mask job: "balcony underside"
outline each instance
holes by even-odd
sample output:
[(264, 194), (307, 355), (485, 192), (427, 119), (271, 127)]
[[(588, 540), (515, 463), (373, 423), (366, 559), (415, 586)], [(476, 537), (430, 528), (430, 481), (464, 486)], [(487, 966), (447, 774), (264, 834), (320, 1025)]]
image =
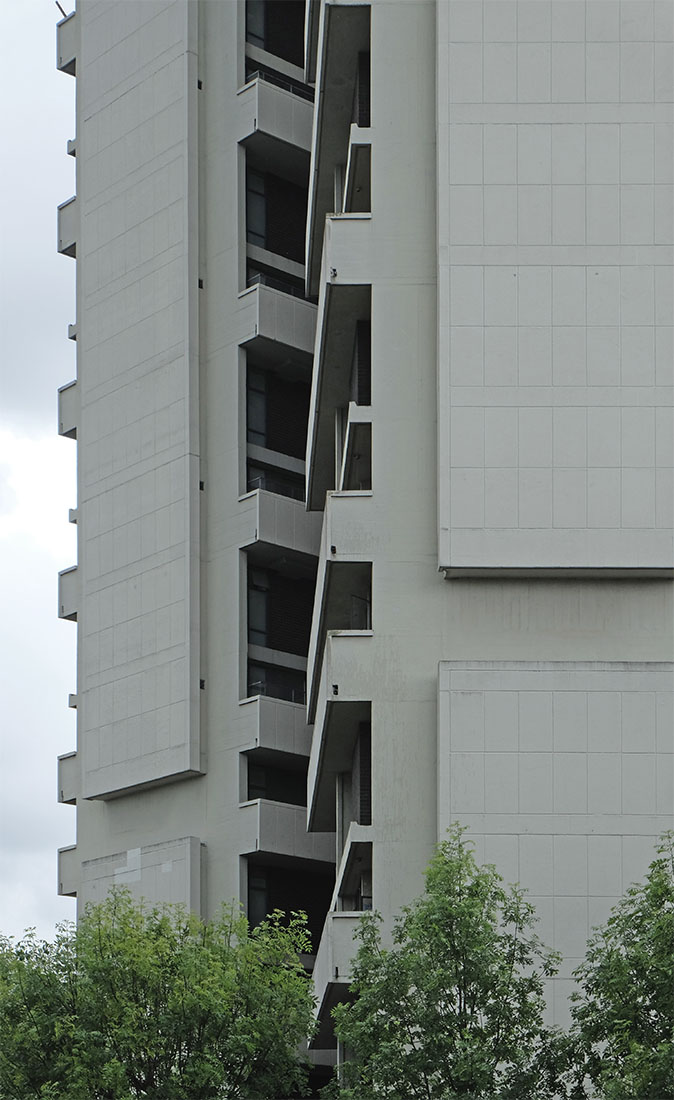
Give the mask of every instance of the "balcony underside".
[(331, 1014), (332, 1008), (342, 1001), (349, 999), (349, 991), (351, 960), (358, 946), (353, 939), (361, 913), (338, 913), (332, 912), (327, 915), (313, 971), (314, 990), (317, 1000), (318, 1029), (312, 1043), (313, 1047), (333, 1048), (336, 1044)]
[(79, 38), (79, 20), (75, 10), (57, 23), (56, 28), (57, 52), (56, 66), (57, 70), (76, 77), (78, 44)]
[(255, 799), (240, 805), (241, 833), (241, 853), (261, 859), (268, 863), (285, 859), (306, 861), (307, 867), (313, 865), (325, 868), (334, 865), (334, 835), (327, 833), (320, 835), (312, 835), (306, 831), (306, 815), (304, 807), (263, 799)]
[(58, 430), (60, 435), (73, 439), (77, 439), (77, 427), (79, 419), (79, 388), (75, 380), (59, 388), (58, 393)]
[(238, 92), (238, 106), (242, 116), (239, 130), (241, 143), (251, 152), (258, 161), (273, 164), (276, 172), (285, 178), (307, 185), (313, 113), (313, 104), (268, 80), (258, 76)]
[(316, 306), (299, 298), (265, 285), (250, 287), (239, 296), (239, 343), (254, 352), (256, 361), (260, 366), (272, 365), (278, 361), (279, 350), (303, 371), (309, 374), (314, 346), (316, 323)]
[(320, 329), (317, 335), (313, 382), (309, 418), (309, 431), (307, 461), (307, 504), (310, 509), (323, 509), (326, 491), (335, 488), (335, 410), (348, 405), (356, 324), (358, 320), (370, 318), (370, 285), (342, 285), (327, 283), (319, 308)]
[(307, 513), (303, 502), (258, 488), (240, 500), (241, 516), (241, 533), (239, 545), (247, 550), (249, 560), (262, 567), (273, 567), (281, 555), (284, 559), (289, 555), (300, 569), (299, 574), (303, 576), (314, 572), (320, 543), (320, 517)]
[(311, 730), (306, 723), (306, 708), (301, 704), (272, 698), (265, 696), (258, 696), (241, 702), (239, 712), (242, 724), (241, 733), (244, 752), (256, 750), (272, 754), (297, 755), (308, 757), (311, 746)]
[(350, 770), (356, 741), (361, 723), (370, 721), (371, 705), (370, 701), (341, 701), (331, 698), (326, 704), (323, 721), (314, 727), (314, 738), (312, 746), (308, 783), (308, 826), (312, 831), (334, 830), (336, 817), (336, 781), (338, 774)]
[(77, 897), (80, 878), (80, 863), (76, 844), (64, 847), (57, 850), (58, 871), (58, 896)]
[(330, 3), (323, 7), (322, 39), (318, 44), (316, 104), (307, 226), (307, 279), (309, 292), (316, 294), (321, 262), (322, 227), (326, 215), (334, 211), (334, 167), (346, 162), (353, 105), (353, 95), (359, 54), (370, 49), (370, 5)]
[(57, 759), (58, 777), (58, 802), (66, 804), (75, 805), (80, 792), (81, 781), (80, 774), (79, 760), (76, 751), (60, 755)]

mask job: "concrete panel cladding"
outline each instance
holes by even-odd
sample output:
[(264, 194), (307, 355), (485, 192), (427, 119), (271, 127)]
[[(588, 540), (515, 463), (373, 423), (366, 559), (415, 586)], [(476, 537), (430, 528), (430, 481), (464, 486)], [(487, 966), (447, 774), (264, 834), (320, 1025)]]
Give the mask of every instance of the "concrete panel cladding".
[(559, 1022), (566, 1022), (571, 973), (584, 954), (591, 927), (603, 922), (616, 901), (634, 881), (641, 879), (653, 857), (658, 836), (671, 826), (674, 801), (674, 665), (670, 662), (448, 662), (439, 665), (438, 764), (438, 837), (457, 819), (467, 825), (480, 859), (495, 863), (506, 880), (519, 883), (528, 890), (539, 914), (541, 938), (565, 956), (551, 999)]
[(151, 904), (170, 902), (182, 905), (196, 913), (201, 912), (201, 877), (202, 847), (198, 838), (187, 836), (86, 860), (82, 863), (81, 878), (78, 894), (81, 904), (103, 901), (113, 886), (125, 886), (137, 900), (143, 898)]
[(669, 5), (586, 3), (438, 3), (439, 463), (439, 565), (453, 572), (536, 570), (671, 574), (673, 564), (672, 513), (672, 175), (670, 107), (674, 53)]
[(79, 481), (79, 566), (86, 596), (79, 622), (79, 751), (82, 755), (84, 797), (104, 797), (131, 788), (199, 772), (199, 732), (198, 313), (196, 4), (165, 1), (152, 3), (83, 3), (78, 13), (81, 35), (77, 77), (78, 123), (77, 196), (80, 219), (78, 245), (78, 385), (82, 409), (78, 443)]

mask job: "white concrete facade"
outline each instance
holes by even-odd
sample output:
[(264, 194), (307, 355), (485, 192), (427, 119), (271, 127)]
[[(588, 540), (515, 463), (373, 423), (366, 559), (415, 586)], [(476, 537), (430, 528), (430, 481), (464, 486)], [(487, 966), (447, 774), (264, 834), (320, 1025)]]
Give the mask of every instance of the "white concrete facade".
[[(258, 569), (276, 588), (313, 585), (321, 518), (307, 512), (294, 487), (302, 482), (304, 445), (262, 444), (247, 431), (247, 374), (254, 368), (276, 379), (274, 392), (308, 390), (316, 307), (282, 283), (294, 261), (246, 241), (246, 161), (296, 185), (308, 172), (313, 108), (301, 67), (246, 41), (246, 5), (159, 0), (155, 3), (83, 0), (58, 29), (59, 66), (76, 78), (77, 197), (59, 210), (59, 247), (77, 263), (77, 379), (59, 392), (59, 430), (78, 442), (78, 566), (60, 574), (58, 613), (77, 622), (77, 751), (59, 759), (59, 798), (77, 806), (77, 845), (59, 854), (59, 889), (86, 905), (120, 883), (151, 901), (178, 901), (208, 917), (228, 903), (243, 904), (254, 920), (274, 905), (307, 909), (316, 943), (334, 883), (334, 834), (308, 834), (302, 794), (311, 741), (302, 700), (308, 626), (292, 624), (295, 634), (286, 646), (282, 606), (272, 639), (251, 638), (246, 591)], [(254, 250), (279, 277), (251, 282), (247, 268)]]
[[(60, 798), (78, 805), (77, 847), (61, 853), (60, 888), (86, 902), (120, 879), (154, 899), (179, 899), (211, 916), (222, 901), (241, 900), (251, 912), (281, 889), (325, 924), (314, 965), (323, 1043), (331, 1044), (329, 1009), (347, 985), (350, 936), (359, 912), (373, 905), (389, 920), (422, 886), (423, 868), (451, 820), (464, 821), (482, 857), (530, 890), (540, 909), (543, 937), (566, 956), (550, 1000), (554, 1017), (564, 1021), (570, 976), (592, 926), (648, 864), (657, 835), (674, 822), (673, 384), (671, 3), (624, 0), (307, 0), (304, 69), (295, 43), (272, 44), (274, 10), (238, 2), (80, 0), (77, 12), (59, 25), (59, 65), (77, 78), (77, 199), (59, 208), (59, 247), (77, 262), (77, 381), (59, 391), (59, 425), (78, 445), (78, 564), (61, 575), (59, 608), (78, 627), (78, 751), (59, 760)], [(300, 406), (306, 427), (306, 509), (299, 497), (305, 462), (288, 427)], [(287, 238), (304, 187), (306, 250)], [(298, 774), (307, 777), (306, 816), (296, 792)]]
[[(333, 910), (347, 919), (355, 861), (371, 861), (372, 903), (387, 919), (420, 890), (422, 867), (452, 820), (467, 824), (479, 856), (528, 888), (540, 909), (542, 934), (565, 958), (549, 996), (553, 1019), (566, 1021), (571, 975), (592, 927), (648, 864), (656, 837), (674, 821), (674, 608), (672, 602), (672, 178), (671, 9), (664, 5), (460, 0), (369, 5), (325, 1), (312, 7), (316, 52), (307, 59), (318, 93), (309, 212), (308, 273), (319, 303), (309, 439), (308, 502), (325, 512), (309, 670), (309, 720), (315, 724), (309, 770), (309, 827), (324, 828), (336, 813), (339, 858)], [(344, 927), (330, 916), (314, 971), (323, 1017), (347, 986)], [(351, 832), (343, 818), (356, 816), (343, 785), (362, 723), (371, 726), (371, 823)], [(339, 585), (358, 584), (354, 562), (371, 566), (371, 629), (346, 631), (338, 611)], [(346, 77), (365, 48), (370, 50), (370, 115), (362, 129), (339, 116)], [(371, 334), (371, 391), (364, 405), (350, 403), (348, 373), (358, 318), (368, 318)], [(372, 478), (366, 489), (345, 477), (349, 448), (363, 452), (363, 431), (349, 443), (356, 418), (368, 425)], [(370, 209), (364, 212), (348, 187), (349, 166), (362, 143), (370, 151)], [(334, 179), (344, 179), (342, 208), (333, 214)], [(315, 238), (327, 213), (322, 254)]]

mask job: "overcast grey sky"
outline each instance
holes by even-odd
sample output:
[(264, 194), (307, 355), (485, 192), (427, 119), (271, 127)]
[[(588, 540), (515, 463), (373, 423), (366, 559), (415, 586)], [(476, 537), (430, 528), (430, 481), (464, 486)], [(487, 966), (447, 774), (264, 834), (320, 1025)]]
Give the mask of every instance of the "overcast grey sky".
[(0, 622), (0, 932), (15, 935), (34, 925), (42, 936), (52, 936), (55, 922), (74, 916), (74, 902), (56, 896), (56, 847), (74, 842), (74, 808), (56, 804), (56, 755), (75, 748), (74, 712), (67, 710), (67, 693), (75, 690), (75, 624), (56, 619), (57, 571), (76, 562), (75, 528), (68, 524), (68, 508), (76, 506), (75, 444), (56, 435), (56, 389), (76, 375), (74, 344), (67, 340), (67, 323), (75, 319), (74, 261), (56, 254), (56, 205), (74, 193), (74, 160), (65, 154), (67, 138), (74, 136), (74, 79), (55, 71), (55, 24), (61, 17), (53, 0), (16, 0), (3, 6), (4, 59), (0, 74), (3, 107), (0, 248)]

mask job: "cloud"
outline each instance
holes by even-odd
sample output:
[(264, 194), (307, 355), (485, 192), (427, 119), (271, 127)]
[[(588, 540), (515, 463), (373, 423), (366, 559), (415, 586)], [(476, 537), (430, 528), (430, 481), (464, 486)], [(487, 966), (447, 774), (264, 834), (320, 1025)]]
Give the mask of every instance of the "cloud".
[(32, 437), (21, 434), (15, 429), (0, 426), (0, 453), (2, 460), (0, 471), (0, 484), (4, 504), (0, 510), (0, 541), (27, 539), (32, 546), (52, 555), (54, 560), (76, 552), (74, 530), (67, 522), (67, 508), (63, 505), (70, 491), (71, 506), (75, 506), (75, 448), (72, 442), (55, 436)]
[(75, 810), (56, 803), (56, 755), (75, 747), (75, 713), (67, 708), (67, 692), (76, 690), (75, 626), (57, 619), (57, 571), (76, 562), (76, 529), (67, 522), (67, 509), (76, 505), (74, 444), (58, 438), (56, 388), (76, 376), (75, 344), (66, 337), (67, 324), (75, 319), (75, 262), (56, 253), (56, 207), (75, 190), (75, 159), (66, 155), (66, 141), (75, 134), (75, 80), (55, 70), (55, 24), (61, 17), (52, 0), (21, 0), (3, 7), (4, 56), (0, 79), (4, 89), (3, 144), (6, 154), (1, 181), (0, 325), (3, 334), (0, 358), (0, 776), (0, 932), (19, 934), (26, 925), (37, 926), (41, 935), (52, 935), (55, 922), (73, 914), (73, 902), (56, 896), (56, 848), (74, 842)]
[(34, 871), (34, 878), (17, 878), (13, 864), (0, 854), (0, 880), (13, 882), (11, 898), (5, 897), (3, 903), (6, 907), (9, 920), (3, 919), (0, 925), (0, 933), (20, 938), (28, 928), (36, 928), (39, 937), (43, 939), (53, 939), (56, 923), (75, 919), (75, 899), (56, 896), (56, 872), (53, 857), (43, 854), (32, 859), (31, 864)]
[(75, 80), (55, 70), (55, 25), (60, 16), (55, 5), (45, 0), (25, 0), (3, 6), (3, 37), (6, 47), (1, 76), (7, 107), (3, 113), (3, 166), (0, 209), (2, 248), (0, 267), (0, 323), (3, 332), (2, 361), (0, 368), (0, 410), (28, 432), (39, 424), (44, 432), (56, 429), (56, 388), (75, 377), (74, 344), (67, 339), (67, 323), (75, 319), (75, 262), (56, 253), (56, 207), (75, 191), (74, 159), (66, 155), (66, 142), (75, 132), (74, 98)]
[(57, 618), (57, 571), (76, 561), (75, 528), (67, 522), (67, 506), (75, 504), (75, 447), (70, 441), (52, 437), (32, 437), (0, 425), (0, 455), (2, 459), (3, 508), (0, 517), (0, 690), (3, 701), (0, 740), (0, 932), (19, 935), (27, 925), (37, 925), (40, 935), (52, 935), (54, 924), (72, 914), (72, 904), (56, 896), (56, 847), (74, 842), (74, 810), (56, 803), (56, 756), (74, 747), (74, 716), (67, 706), (67, 693), (75, 690), (76, 627)]
[(10, 513), (16, 506), (16, 497), (10, 483), (10, 479), (11, 469), (8, 463), (0, 463), (0, 517), (4, 514)]

